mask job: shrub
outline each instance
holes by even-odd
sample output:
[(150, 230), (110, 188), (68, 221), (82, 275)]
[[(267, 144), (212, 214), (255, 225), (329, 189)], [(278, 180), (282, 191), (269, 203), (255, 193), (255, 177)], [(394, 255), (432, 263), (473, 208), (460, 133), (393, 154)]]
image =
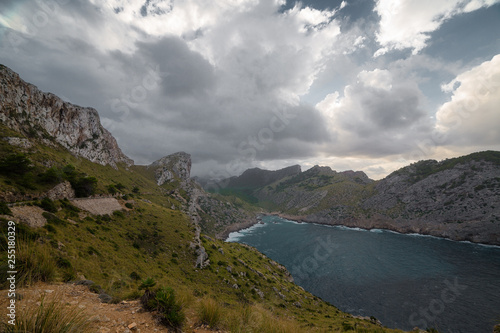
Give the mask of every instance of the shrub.
[(62, 170), (59, 169), (54, 167), (52, 167), (47, 170), (44, 173), (40, 174), (40, 178), (41, 182), (49, 184), (53, 184), (61, 182), (63, 179), (63, 174)]
[(2, 201), (0, 201), (0, 215), (12, 215), (12, 212), (6, 203)]
[(131, 273), (130, 274), (130, 278), (133, 280), (137, 281), (141, 279), (140, 275), (136, 272), (135, 271)]
[(157, 284), (152, 278), (148, 278), (144, 280), (139, 288), (140, 290), (144, 289), (145, 293), (141, 298), (141, 303), (146, 310), (151, 311), (155, 311), (158, 313), (159, 321), (168, 326), (175, 328), (181, 327), (185, 320), (185, 316), (182, 310), (182, 306), (176, 300), (174, 291), (171, 287), (166, 288), (162, 287), (158, 288), (154, 293), (151, 289)]
[(27, 189), (35, 190), (36, 189), (35, 182), (35, 177), (34, 177), (32, 172), (26, 172), (17, 180), (17, 184)]
[(63, 198), (65, 199), (60, 200), (61, 206), (71, 212), (73, 212), (77, 213), (81, 211), (78, 207), (74, 206), (67, 198)]
[(43, 212), (42, 215), (47, 221), (49, 224), (60, 225), (66, 225), (67, 223), (66, 221), (61, 219), (55, 215), (51, 213), (47, 212)]
[(56, 262), (57, 266), (61, 268), (71, 268), (72, 266), (70, 261), (62, 257), (58, 257), (57, 261)]
[(133, 205), (130, 203), (125, 203), (125, 207), (130, 208), (128, 209), (133, 209)]
[(87, 251), (88, 254), (91, 255), (95, 255), (93, 254), (100, 256), (101, 256), (100, 252), (98, 250), (91, 246), (88, 246)]
[(0, 161), (0, 173), (7, 175), (25, 175), (28, 171), (32, 170), (31, 162), (26, 155), (21, 153), (15, 154), (10, 154)]
[(118, 192), (117, 188), (113, 185), (108, 185), (107, 189), (109, 193), (113, 195), (117, 193), (118, 193)]
[(138, 194), (140, 191), (139, 187), (135, 186), (134, 186), (132, 190), (132, 192)]
[(44, 225), (43, 228), (47, 230), (47, 231), (52, 233), (56, 233), (57, 231), (52, 225), (48, 224)]
[(97, 184), (98, 180), (94, 177), (82, 177), (72, 182), (72, 187), (74, 188), (76, 197), (86, 197), (90, 196), (94, 194), (97, 187)]
[(156, 311), (158, 311), (161, 322), (169, 326), (176, 328), (181, 327), (185, 320), (185, 316), (182, 309), (181, 305), (177, 302), (175, 298), (175, 294), (173, 289), (169, 287), (165, 288), (161, 288), (157, 290), (154, 298), (156, 306)]
[(78, 175), (78, 174), (75, 167), (73, 165), (69, 164), (65, 166), (64, 166), (62, 170), (64, 178), (71, 182), (71, 181), (76, 179)]
[(57, 208), (56, 204), (50, 198), (46, 197), (45, 198), (44, 197), (39, 205), (39, 206), (46, 211), (53, 213), (57, 212), (58, 209)]
[(113, 216), (121, 218), (124, 218), (125, 216), (123, 212), (118, 210), (113, 212)]
[(153, 278), (149, 277), (145, 280), (144, 279), (138, 289), (140, 290), (144, 290), (145, 291), (143, 295), (140, 300), (143, 307), (145, 309), (149, 311), (153, 310), (154, 306), (154, 304), (150, 304), (151, 300), (154, 296), (154, 291), (153, 293), (152, 289), (156, 284), (156, 280), (155, 282)]

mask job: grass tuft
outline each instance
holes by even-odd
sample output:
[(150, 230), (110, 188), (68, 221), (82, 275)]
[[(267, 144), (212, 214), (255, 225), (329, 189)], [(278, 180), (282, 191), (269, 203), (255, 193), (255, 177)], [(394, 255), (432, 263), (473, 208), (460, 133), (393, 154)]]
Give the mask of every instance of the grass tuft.
[[(55, 260), (52, 256), (50, 248), (42, 245), (35, 241), (26, 237), (20, 237), (18, 240), (16, 250), (16, 259), (15, 266), (17, 271), (16, 280), (16, 284), (18, 288), (32, 284), (36, 282), (50, 282), (55, 280), (57, 268), (57, 264)], [(2, 287), (6, 287), (4, 276), (8, 270), (3, 264), (0, 273), (0, 278), (2, 278)]]
[(198, 310), (198, 315), (201, 323), (209, 326), (212, 328), (217, 328), (221, 326), (222, 322), (223, 312), (221, 306), (213, 299), (209, 298), (201, 299)]
[(28, 304), (25, 308), (21, 308), (16, 312), (15, 325), (4, 322), (0, 322), (0, 331), (8, 333), (49, 332), (54, 333), (74, 333), (89, 332), (91, 328), (91, 322), (87, 314), (79, 308), (75, 306), (68, 306), (56, 300), (45, 301), (45, 296), (41, 296), (40, 302)]

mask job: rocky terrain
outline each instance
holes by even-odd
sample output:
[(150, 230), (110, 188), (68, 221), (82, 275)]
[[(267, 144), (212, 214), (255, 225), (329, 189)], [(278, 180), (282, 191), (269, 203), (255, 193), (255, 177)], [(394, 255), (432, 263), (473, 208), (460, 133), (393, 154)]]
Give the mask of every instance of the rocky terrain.
[(178, 152), (173, 154), (166, 156), (154, 162), (148, 166), (148, 169), (152, 169), (155, 173), (155, 177), (159, 186), (177, 179), (181, 181), (185, 181), (189, 180), (190, 176), (191, 164), (191, 156), (184, 152)]
[[(500, 152), (486, 151), (439, 162), (432, 160), (418, 162), (396, 171), (380, 181), (373, 181), (360, 171), (335, 172), (328, 167), (317, 166), (293, 176), (287, 176), (265, 186), (253, 189), (246, 196), (250, 195), (258, 200), (257, 204), (287, 218), (303, 221), (366, 228), (384, 228), (406, 233), (420, 233), (453, 239), (500, 245)], [(228, 188), (224, 190), (240, 191), (238, 187)], [(238, 185), (238, 179), (233, 179), (230, 183)], [(258, 185), (260, 177), (256, 176)]]
[[(110, 165), (116, 168), (118, 163), (123, 163), (128, 166), (133, 165), (133, 161), (122, 153), (114, 137), (101, 125), (99, 116), (96, 110), (92, 108), (82, 107), (66, 102), (53, 94), (40, 91), (37, 87), (22, 80), (15, 72), (0, 64), (0, 121), (10, 128), (23, 134), (28, 138), (40, 138), (44, 143), (49, 145), (60, 144), (74, 154), (85, 158), (93, 162), (103, 165)], [(13, 145), (30, 146), (30, 141), (25, 138), (7, 138)]]

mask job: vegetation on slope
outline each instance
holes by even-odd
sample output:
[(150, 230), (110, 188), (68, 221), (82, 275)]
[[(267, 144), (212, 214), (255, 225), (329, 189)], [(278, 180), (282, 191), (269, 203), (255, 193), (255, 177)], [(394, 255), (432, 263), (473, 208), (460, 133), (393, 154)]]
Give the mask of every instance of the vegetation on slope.
[[(18, 276), (18, 287), (33, 285), (36, 281), (53, 282), (70, 282), (84, 279), (94, 281), (90, 287), (108, 301), (114, 302), (124, 299), (139, 299), (145, 292), (138, 289), (146, 278), (152, 278), (160, 289), (156, 291), (154, 310), (164, 309), (173, 294), (179, 297), (183, 312), (189, 317), (195, 317), (198, 322), (233, 332), (301, 332), (308, 331), (331, 332), (355, 331), (360, 332), (382, 332), (391, 331), (366, 320), (357, 319), (314, 296), (289, 281), (287, 272), (280, 266), (251, 247), (233, 243), (228, 243), (205, 236), (200, 238), (212, 263), (205, 269), (194, 268), (196, 245), (192, 242), (195, 236), (195, 227), (182, 208), (190, 196), (170, 183), (158, 188), (148, 169), (138, 166), (113, 168), (95, 164), (72, 155), (62, 148), (50, 147), (36, 143), (30, 148), (19, 148), (9, 145), (0, 138), (0, 159), (5, 162), (13, 154), (26, 154), (20, 160), (23, 165), (30, 164), (27, 173), (31, 173), (29, 183), (19, 183), (11, 173), (3, 171), (0, 175), (0, 192), (23, 196), (24, 204), (41, 206), (47, 224), (42, 228), (31, 228), (21, 224), (17, 224)], [(70, 200), (65, 199), (50, 201), (41, 197), (52, 185), (46, 178), (59, 177), (72, 181), (67, 174), (68, 165), (74, 166), (73, 173), (78, 177), (95, 179), (93, 194), (114, 194), (124, 209), (109, 215), (93, 215), (75, 207)], [(1, 233), (6, 234), (8, 215), (0, 219)], [(18, 135), (3, 127), (0, 132), (2, 136)], [(1, 251), (2, 263), (6, 262), (6, 251)], [(7, 271), (6, 267), (0, 267), (0, 275)], [(5, 237), (0, 247), (6, 249)], [(171, 318), (166, 322), (173, 327), (174, 323)], [(1, 281), (6, 281), (5, 276), (0, 276)]]

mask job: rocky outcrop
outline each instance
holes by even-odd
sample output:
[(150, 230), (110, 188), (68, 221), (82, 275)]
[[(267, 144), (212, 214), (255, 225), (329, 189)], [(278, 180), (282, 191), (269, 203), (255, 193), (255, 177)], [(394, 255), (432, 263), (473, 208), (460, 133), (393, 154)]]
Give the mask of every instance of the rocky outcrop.
[(177, 179), (181, 181), (185, 181), (189, 180), (190, 176), (191, 164), (191, 156), (184, 152), (178, 152), (173, 154), (166, 156), (154, 162), (148, 166), (148, 169), (153, 169), (155, 173), (155, 178), (159, 186)]
[(75, 196), (75, 192), (71, 185), (69, 181), (65, 181), (59, 184), (58, 184), (51, 189), (46, 193), (46, 195), (49, 199), (54, 200), (69, 198), (74, 198)]
[[(36, 138), (49, 145), (60, 144), (74, 154), (85, 158), (93, 162), (103, 165), (110, 165), (117, 169), (117, 163), (123, 163), (127, 165), (132, 165), (133, 161), (122, 153), (114, 137), (101, 125), (98, 113), (94, 108), (81, 107), (64, 101), (53, 94), (40, 91), (37, 87), (22, 80), (15, 72), (0, 64), (0, 121), (8, 127), (21, 133), (30, 138)], [(17, 145), (26, 143), (22, 141), (12, 142)]]

